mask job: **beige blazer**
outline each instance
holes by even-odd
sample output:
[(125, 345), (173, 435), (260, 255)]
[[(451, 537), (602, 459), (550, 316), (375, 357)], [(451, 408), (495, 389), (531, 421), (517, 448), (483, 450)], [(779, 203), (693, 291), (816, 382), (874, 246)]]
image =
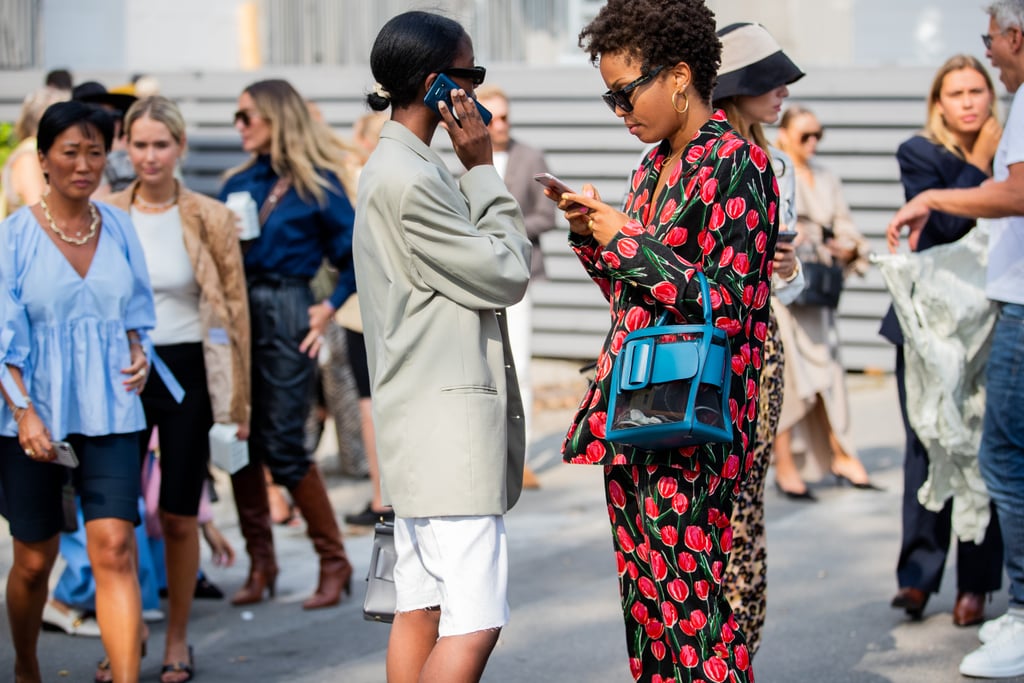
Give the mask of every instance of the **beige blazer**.
[(384, 497), (401, 517), (503, 514), (516, 503), (521, 491), (525, 446), (523, 408), (508, 339), (504, 308), (519, 301), (527, 290), (532, 251), (517, 204), (492, 166), (475, 167), (456, 181), (438, 155), (401, 124), (387, 122), (379, 144), (360, 176), (354, 235), (354, 260), (372, 384), (374, 417)]
[[(200, 318), (203, 330), (204, 359), (214, 421), (220, 423), (248, 423), (250, 416), (250, 332), (247, 293), (242, 259), (233, 212), (220, 202), (180, 187), (179, 202), (184, 243), (200, 290)], [(130, 213), (132, 200), (139, 181), (135, 181), (123, 190), (102, 200)]]

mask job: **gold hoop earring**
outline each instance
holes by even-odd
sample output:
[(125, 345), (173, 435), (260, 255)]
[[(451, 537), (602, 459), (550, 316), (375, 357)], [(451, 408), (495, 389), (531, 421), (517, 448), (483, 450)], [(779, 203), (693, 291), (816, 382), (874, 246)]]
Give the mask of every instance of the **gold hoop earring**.
[[(684, 114), (688, 111), (689, 105), (688, 96), (686, 95), (685, 88), (675, 91), (671, 96), (671, 103), (674, 110), (679, 114)], [(684, 97), (685, 105), (682, 109), (678, 108), (677, 103), (677, 99), (680, 94)]]

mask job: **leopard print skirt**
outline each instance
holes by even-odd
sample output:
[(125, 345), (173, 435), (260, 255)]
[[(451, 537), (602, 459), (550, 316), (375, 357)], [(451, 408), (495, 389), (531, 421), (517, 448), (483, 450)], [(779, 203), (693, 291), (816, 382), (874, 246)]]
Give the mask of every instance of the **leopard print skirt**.
[(764, 516), (764, 497), (765, 481), (782, 406), (784, 369), (782, 347), (776, 319), (772, 312), (769, 319), (768, 333), (764, 343), (760, 388), (757, 438), (753, 447), (753, 464), (741, 486), (732, 517), (733, 547), (724, 582), (727, 595), (737, 621), (746, 638), (751, 658), (759, 647), (766, 614), (766, 539)]

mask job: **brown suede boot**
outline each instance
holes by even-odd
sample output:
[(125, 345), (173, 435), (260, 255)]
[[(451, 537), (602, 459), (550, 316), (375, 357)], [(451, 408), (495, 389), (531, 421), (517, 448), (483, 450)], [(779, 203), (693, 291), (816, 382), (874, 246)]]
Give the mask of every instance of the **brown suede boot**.
[(265, 590), (273, 598), (278, 570), (275, 557), (269, 507), (263, 470), (259, 463), (251, 463), (231, 476), (240, 529), (246, 541), (246, 549), (250, 559), (250, 571), (245, 585), (235, 593), (231, 600), (232, 605), (246, 605), (261, 602)]
[(314, 463), (305, 476), (291, 491), (292, 496), (307, 524), (307, 532), (320, 559), (320, 576), (316, 591), (303, 605), (303, 609), (314, 609), (336, 605), (340, 602), (343, 593), (351, 595), (351, 578), (353, 569), (347, 557), (341, 537), (341, 533), (321, 475)]

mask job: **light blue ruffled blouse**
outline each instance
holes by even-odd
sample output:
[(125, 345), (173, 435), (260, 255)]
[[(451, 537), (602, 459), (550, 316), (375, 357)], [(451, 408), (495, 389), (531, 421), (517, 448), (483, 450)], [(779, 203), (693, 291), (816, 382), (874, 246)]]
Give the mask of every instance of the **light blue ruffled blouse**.
[[(128, 433), (145, 429), (145, 418), (140, 397), (124, 388), (121, 370), (131, 365), (127, 330), (137, 330), (148, 349), (147, 331), (155, 326), (155, 309), (144, 255), (128, 214), (99, 202), (102, 224), (94, 257), (85, 278), (81, 277), (45, 232), (27, 206), (0, 222), (0, 321), (1, 380), (8, 393), (14, 395), (8, 365), (21, 367), (27, 391), (37, 412), (55, 440), (70, 434), (93, 436)], [(0, 400), (0, 435), (17, 436), (16, 424), (6, 404)]]

